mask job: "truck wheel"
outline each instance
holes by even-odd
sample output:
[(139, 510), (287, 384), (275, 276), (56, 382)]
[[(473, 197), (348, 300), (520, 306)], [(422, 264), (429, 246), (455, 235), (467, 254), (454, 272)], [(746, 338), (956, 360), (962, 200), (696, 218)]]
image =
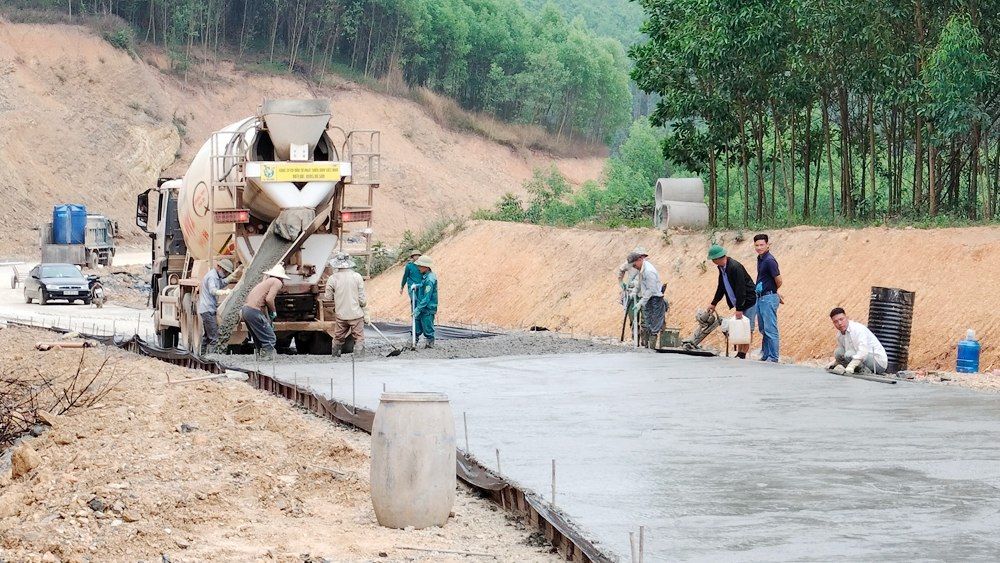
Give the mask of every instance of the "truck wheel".
[(172, 349), (177, 346), (180, 332), (178, 328), (174, 327), (168, 327), (159, 331), (158, 330), (159, 347), (166, 349)]
[(98, 252), (95, 250), (90, 252), (87, 261), (87, 266), (92, 269), (96, 269), (99, 263), (99, 257)]
[(312, 336), (310, 345), (307, 349), (309, 354), (314, 355), (322, 355), (329, 356), (332, 352), (332, 337), (325, 333), (321, 332), (314, 332)]

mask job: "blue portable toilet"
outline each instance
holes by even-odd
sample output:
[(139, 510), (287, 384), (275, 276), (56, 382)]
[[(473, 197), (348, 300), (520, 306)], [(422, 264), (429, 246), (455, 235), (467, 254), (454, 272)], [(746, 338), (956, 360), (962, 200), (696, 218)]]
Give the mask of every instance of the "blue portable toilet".
[(54, 207), (53, 216), (52, 244), (84, 244), (85, 240), (87, 217), (85, 207), (81, 205), (63, 204)]
[(962, 373), (977, 373), (979, 369), (980, 345), (975, 339), (975, 330), (969, 329), (966, 334), (966, 339), (959, 342), (957, 348), (956, 371)]

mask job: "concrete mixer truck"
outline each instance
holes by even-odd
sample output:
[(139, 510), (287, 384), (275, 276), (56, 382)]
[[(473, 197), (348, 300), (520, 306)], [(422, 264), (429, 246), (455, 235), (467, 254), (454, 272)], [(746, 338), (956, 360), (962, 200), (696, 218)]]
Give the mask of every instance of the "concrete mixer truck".
[(220, 304), (220, 342), (215, 352), (224, 352), (228, 346), (242, 346), (248, 333), (238, 313), (250, 289), (262, 279), (263, 273), (281, 262), (289, 278), (275, 301), (278, 314), (274, 324), (279, 350), (294, 348), (299, 353), (330, 354), (334, 321), (333, 305), (323, 299), (323, 287), (328, 276), (327, 259), (334, 250), (344, 250), (359, 258), (366, 274), (371, 251), (373, 196), (379, 182), (380, 133), (374, 130), (347, 130), (331, 124), (330, 100), (264, 100), (256, 115), (217, 131), (201, 148), (181, 179), (161, 179), (156, 187), (138, 195), (136, 221), (152, 238), (152, 286), (154, 322), (161, 347), (172, 348), (179, 344), (193, 353), (200, 349), (202, 328), (197, 308), (202, 277), (224, 257), (244, 266), (243, 274), (227, 299)]

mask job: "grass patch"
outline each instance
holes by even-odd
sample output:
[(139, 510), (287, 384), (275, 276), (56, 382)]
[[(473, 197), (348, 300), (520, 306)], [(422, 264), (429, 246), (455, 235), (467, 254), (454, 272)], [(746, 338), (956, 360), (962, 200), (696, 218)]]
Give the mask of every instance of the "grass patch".
[[(371, 261), (369, 265), (370, 277), (374, 278), (396, 264), (408, 259), (410, 250), (416, 249), (422, 253), (426, 252), (446, 237), (460, 232), (464, 228), (465, 218), (443, 218), (434, 221), (428, 225), (417, 235), (408, 230), (404, 232), (402, 241), (396, 247), (390, 247), (379, 240), (373, 244)], [(363, 269), (355, 269), (364, 275)]]

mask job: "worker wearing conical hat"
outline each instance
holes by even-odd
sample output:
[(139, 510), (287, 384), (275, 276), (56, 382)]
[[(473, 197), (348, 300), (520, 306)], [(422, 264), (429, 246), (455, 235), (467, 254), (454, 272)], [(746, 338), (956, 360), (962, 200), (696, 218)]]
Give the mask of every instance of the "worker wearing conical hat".
[(273, 327), (273, 322), (277, 315), (275, 303), (275, 297), (283, 285), (283, 280), (290, 278), (285, 272), (283, 263), (279, 263), (265, 273), (265, 278), (250, 291), (241, 312), (245, 323), (260, 351), (261, 359), (273, 359), (276, 352), (276, 339)]
[(353, 270), (355, 262), (347, 252), (339, 252), (329, 263), (336, 271), (328, 278), (325, 288), (324, 297), (334, 302), (336, 318), (333, 337), (333, 356), (340, 357), (348, 335), (353, 335), (355, 343), (353, 350), (355, 358), (363, 354), (365, 340), (364, 333), (364, 324), (371, 322), (363, 277)]

